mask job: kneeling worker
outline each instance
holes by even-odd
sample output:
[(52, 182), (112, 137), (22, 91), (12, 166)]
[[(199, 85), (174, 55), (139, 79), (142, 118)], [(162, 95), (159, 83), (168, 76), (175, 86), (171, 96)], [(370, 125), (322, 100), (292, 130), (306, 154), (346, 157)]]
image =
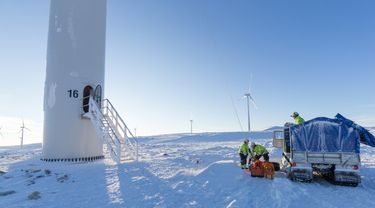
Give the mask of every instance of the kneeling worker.
[[(259, 158), (263, 157), (265, 161), (269, 161), (269, 154), (265, 147), (259, 144), (254, 144), (256, 143), (252, 142), (251, 141), (250, 150), (251, 159), (256, 160), (254, 161), (261, 159)], [(255, 156), (254, 154), (255, 152)]]

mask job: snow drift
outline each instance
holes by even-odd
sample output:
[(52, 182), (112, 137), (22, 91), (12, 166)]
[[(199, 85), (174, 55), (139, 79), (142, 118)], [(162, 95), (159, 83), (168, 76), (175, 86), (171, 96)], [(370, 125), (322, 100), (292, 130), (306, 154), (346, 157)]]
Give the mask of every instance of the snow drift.
[(272, 142), (272, 132), (259, 132), (248, 135), (244, 133), (207, 133), (191, 135), (180, 134), (140, 138), (140, 161), (118, 165), (106, 160), (89, 163), (48, 163), (40, 161), (41, 153), (41, 144), (27, 145), (22, 151), (17, 147), (0, 148), (0, 207), (266, 207), (375, 207), (375, 202), (371, 199), (375, 194), (375, 149), (368, 146), (361, 146), (362, 168), (361, 167), (362, 183), (357, 187), (346, 187), (333, 185), (321, 178), (317, 178), (314, 183), (303, 183), (293, 182), (286, 178), (283, 173), (278, 172), (274, 180), (269, 180), (262, 178), (253, 178), (243, 174), (238, 165), (238, 148), (245, 137), (249, 137), (253, 140), (266, 146), (269, 150), (273, 161), (279, 160), (281, 152), (271, 146)]

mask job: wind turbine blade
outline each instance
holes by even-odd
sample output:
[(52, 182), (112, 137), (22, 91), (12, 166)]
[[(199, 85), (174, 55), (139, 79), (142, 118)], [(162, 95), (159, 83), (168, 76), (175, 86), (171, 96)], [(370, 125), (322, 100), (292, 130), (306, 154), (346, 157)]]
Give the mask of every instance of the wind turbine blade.
[(3, 135), (0, 131), (0, 135), (3, 139)]
[(232, 105), (236, 116), (238, 122), (241, 129), (242, 132), (243, 130), (243, 129), (241, 121), (238, 114), (237, 109), (233, 100), (233, 97), (231, 96)]
[(254, 74), (250, 73), (250, 79), (249, 84), (248, 93), (252, 92), (251, 91), (251, 87), (253, 76), (253, 75)]
[(258, 108), (255, 101), (251, 95), (250, 94), (250, 99), (253, 104), (255, 108), (255, 109), (259, 109)]
[(23, 128), (31, 132), (31, 130), (29, 128), (25, 127)]

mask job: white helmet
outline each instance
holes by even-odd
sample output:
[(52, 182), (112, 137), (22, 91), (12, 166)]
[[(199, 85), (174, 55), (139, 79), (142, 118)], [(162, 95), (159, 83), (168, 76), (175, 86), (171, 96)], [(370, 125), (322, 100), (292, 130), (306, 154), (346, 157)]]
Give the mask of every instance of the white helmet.
[(253, 149), (255, 146), (255, 142), (251, 142), (250, 144), (250, 148)]

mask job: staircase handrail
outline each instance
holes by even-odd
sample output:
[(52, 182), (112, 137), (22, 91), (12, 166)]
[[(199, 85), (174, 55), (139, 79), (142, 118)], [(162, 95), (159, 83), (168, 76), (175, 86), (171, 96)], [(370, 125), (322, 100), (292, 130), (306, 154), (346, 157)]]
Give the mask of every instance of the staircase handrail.
[[(99, 129), (97, 128), (100, 128), (101, 137), (104, 137), (105, 135), (109, 136), (110, 140), (112, 143), (111, 145), (107, 140), (103, 138), (104, 142), (106, 143), (108, 148), (110, 148), (110, 152), (111, 156), (116, 162), (120, 162), (120, 151), (121, 151), (120, 147), (121, 143), (118, 137), (114, 132), (115, 132), (111, 125), (106, 125), (105, 126), (104, 121), (109, 122), (105, 117), (102, 112), (98, 105), (98, 104), (90, 95), (89, 104), (89, 108), (91, 119), (90, 119), (96, 127), (97, 132)], [(95, 120), (99, 121), (101, 126), (96, 126), (96, 122), (95, 124), (92, 119), (97, 119)], [(110, 131), (114, 133), (115, 134), (109, 134)], [(105, 130), (101, 128), (106, 128), (109, 130)], [(105, 132), (102, 131), (104, 130)]]
[[(113, 105), (108, 99), (105, 99), (104, 98), (102, 107), (103, 111), (107, 108), (107, 115), (108, 113), (109, 112), (114, 111), (114, 113), (113, 117), (121, 123), (121, 125), (118, 125), (123, 132), (120, 132), (124, 134), (124, 139), (128, 139), (129, 141), (129, 145), (136, 155), (135, 155), (137, 158), (137, 151), (135, 146), (137, 143), (137, 142), (133, 134), (125, 123), (122, 118), (117, 111)], [(105, 114), (104, 112), (103, 114)], [(128, 135), (129, 133), (129, 137)]]

